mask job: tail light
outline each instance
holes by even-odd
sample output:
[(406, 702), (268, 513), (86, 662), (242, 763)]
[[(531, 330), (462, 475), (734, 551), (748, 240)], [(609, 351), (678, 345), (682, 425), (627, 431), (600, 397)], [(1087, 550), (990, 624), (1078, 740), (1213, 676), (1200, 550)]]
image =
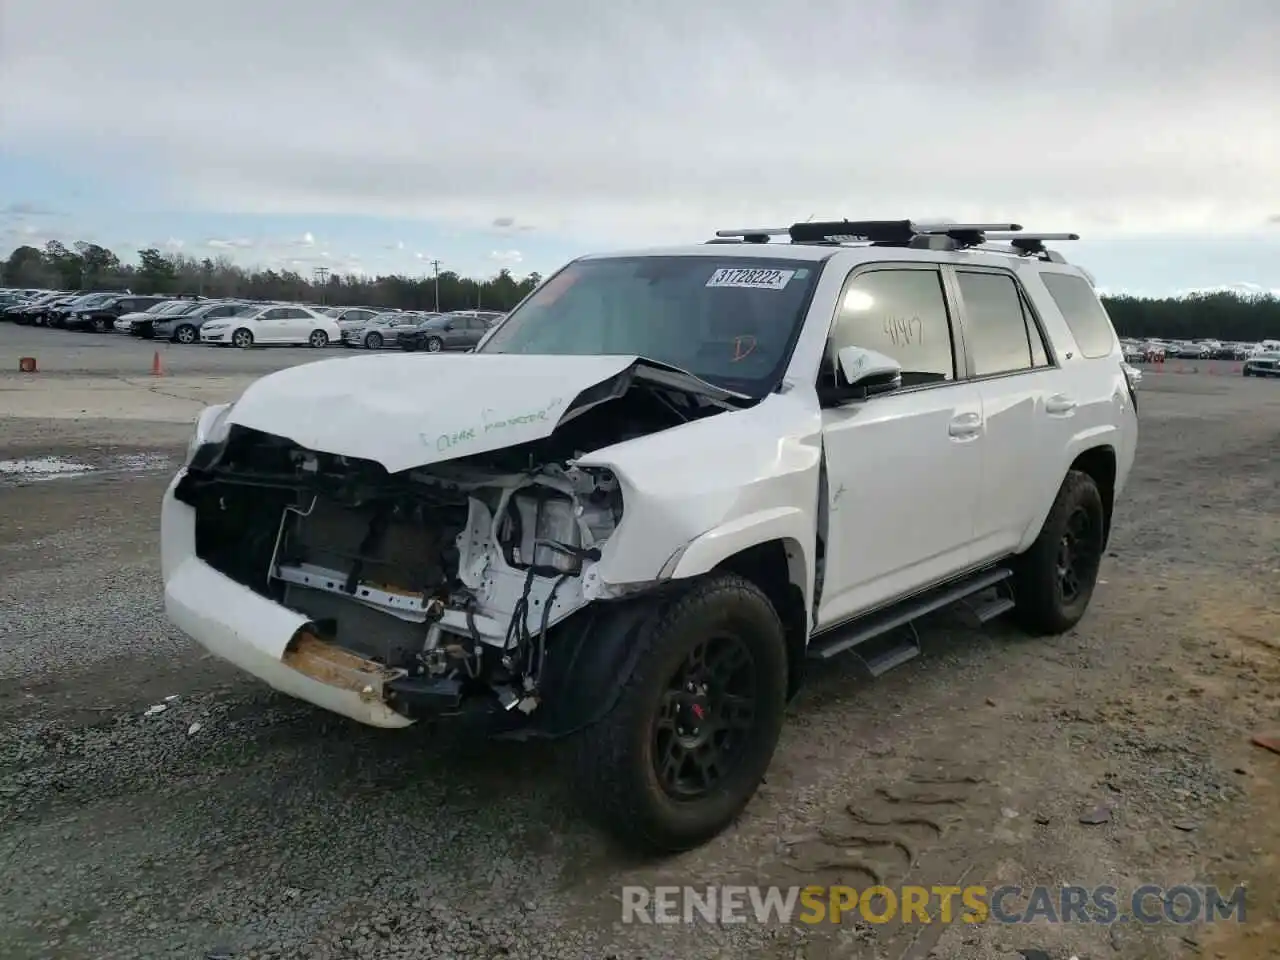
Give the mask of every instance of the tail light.
[(1137, 392), (1137, 386), (1140, 382), (1142, 378), (1142, 371), (1126, 362), (1122, 361), (1121, 365), (1129, 395), (1136, 413), (1139, 407)]

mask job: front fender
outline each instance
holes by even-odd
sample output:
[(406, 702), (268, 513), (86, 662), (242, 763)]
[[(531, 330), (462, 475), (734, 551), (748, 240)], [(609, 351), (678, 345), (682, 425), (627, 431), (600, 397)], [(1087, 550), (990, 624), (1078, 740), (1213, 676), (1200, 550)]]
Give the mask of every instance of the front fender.
[(700, 535), (672, 555), (661, 571), (660, 579), (684, 579), (707, 573), (730, 557), (754, 546), (773, 541), (782, 541), (786, 552), (791, 582), (802, 589), (806, 610), (811, 608), (814, 566), (812, 554), (815, 543), (816, 519), (812, 512), (794, 506), (783, 506), (755, 511), (722, 524)]

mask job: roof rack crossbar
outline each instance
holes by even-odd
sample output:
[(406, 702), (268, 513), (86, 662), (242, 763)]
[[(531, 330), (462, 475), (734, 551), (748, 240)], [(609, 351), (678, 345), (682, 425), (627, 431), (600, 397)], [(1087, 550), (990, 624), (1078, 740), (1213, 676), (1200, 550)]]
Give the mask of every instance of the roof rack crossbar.
[(753, 228), (726, 230), (719, 230), (714, 234), (718, 238), (741, 238), (751, 236), (787, 236), (791, 227), (764, 227), (762, 228)]
[(1031, 256), (1042, 257), (1053, 262), (1065, 262), (1059, 254), (1046, 248), (1045, 241), (1072, 241), (1080, 239), (1077, 233), (1031, 233), (1012, 236), (987, 236), (988, 241), (1007, 243), (1013, 253), (1020, 256)]
[(1022, 225), (1014, 223), (988, 223), (984, 224), (976, 223), (969, 224), (949, 223), (941, 223), (937, 224), (912, 224), (917, 234), (987, 233), (996, 232), (1018, 232), (1022, 230)]
[(880, 221), (807, 221), (786, 227), (762, 227), (717, 231), (713, 243), (733, 242), (766, 243), (773, 237), (787, 236), (792, 244), (840, 245), (866, 242), (874, 246), (902, 246), (921, 249), (958, 250), (983, 247), (988, 244), (1004, 243), (1009, 245), (1003, 251), (987, 247), (987, 252), (1002, 252), (1020, 256), (1037, 256), (1061, 261), (1061, 256), (1045, 249), (1044, 241), (1077, 240), (1079, 236), (1073, 233), (1026, 233), (1018, 223), (926, 223), (903, 219)]

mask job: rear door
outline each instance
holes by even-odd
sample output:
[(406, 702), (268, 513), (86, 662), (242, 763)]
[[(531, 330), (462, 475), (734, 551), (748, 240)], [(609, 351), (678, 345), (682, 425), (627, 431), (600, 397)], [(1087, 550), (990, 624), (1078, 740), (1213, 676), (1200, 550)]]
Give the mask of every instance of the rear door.
[(445, 344), (447, 348), (455, 349), (466, 346), (470, 333), (468, 325), (471, 318), (461, 315), (456, 315), (449, 318), (444, 334)]
[(946, 267), (954, 292), (966, 350), (966, 374), (979, 388), (985, 429), (982, 451), (982, 476), (975, 527), (974, 562), (996, 559), (1015, 550), (1040, 508), (1046, 490), (1056, 491), (1060, 484), (1061, 454), (1068, 440), (1060, 426), (1074, 417), (1074, 407), (1066, 398), (1065, 375), (1051, 355), (1039, 320), (1031, 310), (1030, 301), (1013, 272), (994, 267)]

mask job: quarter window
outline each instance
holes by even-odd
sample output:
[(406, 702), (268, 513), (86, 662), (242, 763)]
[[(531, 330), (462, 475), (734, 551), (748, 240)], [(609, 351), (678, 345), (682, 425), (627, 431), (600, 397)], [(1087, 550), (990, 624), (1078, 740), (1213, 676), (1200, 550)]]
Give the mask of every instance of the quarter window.
[(865, 272), (853, 277), (845, 286), (830, 339), (827, 372), (834, 373), (835, 354), (844, 347), (855, 346), (880, 352), (898, 361), (902, 368), (903, 387), (954, 380), (956, 375), (951, 327), (941, 275), (936, 269), (883, 269)]
[(1090, 284), (1081, 277), (1070, 274), (1042, 272), (1041, 278), (1071, 331), (1083, 357), (1095, 359), (1110, 355), (1115, 343), (1115, 333), (1109, 317)]

